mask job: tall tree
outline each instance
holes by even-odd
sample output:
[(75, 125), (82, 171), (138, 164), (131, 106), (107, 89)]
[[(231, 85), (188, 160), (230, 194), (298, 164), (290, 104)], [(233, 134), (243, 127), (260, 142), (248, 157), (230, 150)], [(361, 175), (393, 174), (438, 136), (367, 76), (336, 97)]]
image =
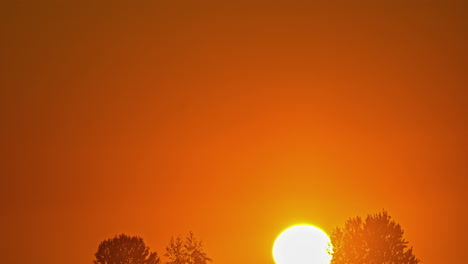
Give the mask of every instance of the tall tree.
[(206, 254), (204, 251), (202, 241), (196, 239), (193, 233), (190, 231), (184, 242), (179, 235), (177, 238), (172, 237), (169, 244), (166, 248), (166, 252), (165, 256), (170, 260), (165, 264), (206, 264), (212, 261)]
[(111, 239), (108, 239), (101, 242), (95, 255), (94, 264), (159, 264), (160, 260), (156, 252), (150, 252), (150, 249), (145, 244), (142, 238), (137, 236), (129, 236), (122, 234)]
[(333, 245), (333, 256), (331, 264), (404, 264), (417, 264), (421, 261), (416, 258), (413, 252), (412, 247), (408, 247), (408, 243), (403, 237), (404, 232), (400, 225), (393, 221), (386, 211), (367, 216), (365, 220), (358, 217), (347, 220), (344, 228), (336, 228), (331, 236), (331, 241)]

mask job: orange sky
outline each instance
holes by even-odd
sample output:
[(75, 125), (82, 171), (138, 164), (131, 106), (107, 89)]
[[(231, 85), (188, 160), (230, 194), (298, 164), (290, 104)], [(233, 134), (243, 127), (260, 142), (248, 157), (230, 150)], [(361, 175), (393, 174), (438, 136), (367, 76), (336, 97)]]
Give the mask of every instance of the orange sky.
[(456, 263), (465, 258), (467, 213), (465, 209), (467, 165), (467, 4), (461, 1), (371, 1), (269, 1), (150, 1), (143, 3), (116, 1), (106, 4), (81, 1), (31, 1), (0, 4), (0, 50), (1, 192), (0, 245), (3, 263), (72, 264), (90, 263), (100, 241), (122, 232), (140, 236), (161, 255), (171, 236), (192, 231), (204, 241), (207, 253), (218, 264), (259, 263), (272, 264), (271, 245), (279, 232), (292, 224), (308, 222), (330, 232), (350, 217), (377, 212), (384, 208), (402, 225), (417, 257), (425, 263)]

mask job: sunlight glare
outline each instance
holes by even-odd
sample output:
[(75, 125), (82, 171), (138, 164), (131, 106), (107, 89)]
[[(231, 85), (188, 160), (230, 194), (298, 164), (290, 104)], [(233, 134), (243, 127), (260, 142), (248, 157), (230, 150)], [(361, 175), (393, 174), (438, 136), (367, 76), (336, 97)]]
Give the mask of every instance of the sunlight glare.
[(273, 258), (277, 264), (329, 264), (332, 257), (329, 252), (331, 252), (331, 244), (330, 239), (326, 233), (318, 228), (310, 225), (297, 225), (287, 229), (280, 234), (275, 241), (273, 248)]

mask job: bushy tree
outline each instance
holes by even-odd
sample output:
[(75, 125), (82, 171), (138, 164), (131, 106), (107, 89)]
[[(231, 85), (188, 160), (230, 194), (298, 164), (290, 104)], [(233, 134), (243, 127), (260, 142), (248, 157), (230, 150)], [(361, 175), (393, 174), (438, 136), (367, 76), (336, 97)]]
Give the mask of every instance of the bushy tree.
[(170, 260), (165, 264), (206, 264), (212, 261), (206, 254), (204, 251), (202, 241), (197, 240), (192, 232), (189, 233), (185, 240), (184, 240), (179, 236), (175, 238), (173, 236), (171, 239), (168, 246), (166, 247), (166, 251), (165, 256)]
[(408, 243), (403, 237), (404, 232), (400, 225), (393, 221), (386, 211), (367, 216), (365, 220), (361, 219), (360, 217), (352, 218), (346, 221), (344, 228), (336, 228), (331, 236), (331, 241), (333, 245), (333, 256), (331, 264), (417, 264), (421, 261), (416, 258), (413, 252), (412, 247), (408, 247)]
[(150, 252), (150, 249), (145, 244), (142, 238), (137, 236), (129, 236), (122, 234), (111, 239), (108, 239), (101, 242), (95, 255), (95, 260), (93, 260), (93, 264), (159, 264), (160, 260), (156, 252)]

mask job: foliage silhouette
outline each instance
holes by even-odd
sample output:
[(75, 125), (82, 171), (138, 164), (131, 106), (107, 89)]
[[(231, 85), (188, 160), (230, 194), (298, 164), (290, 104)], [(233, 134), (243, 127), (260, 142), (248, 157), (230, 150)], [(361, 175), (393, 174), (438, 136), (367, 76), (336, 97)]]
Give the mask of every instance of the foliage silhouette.
[(146, 246), (142, 238), (137, 236), (130, 237), (124, 234), (122, 234), (111, 239), (108, 239), (101, 242), (95, 255), (95, 260), (93, 260), (93, 264), (159, 264), (160, 260), (156, 252), (150, 252), (149, 247)]
[(417, 264), (421, 261), (415, 257), (413, 253), (412, 247), (408, 248), (408, 242), (404, 240), (403, 236), (404, 232), (400, 225), (394, 222), (386, 211), (372, 215), (368, 215), (364, 221), (359, 217), (348, 219), (344, 228), (336, 228), (331, 235), (331, 241), (333, 245), (333, 256), (331, 264), (392, 264)]
[(165, 264), (206, 264), (212, 261), (206, 254), (203, 249), (202, 241), (197, 240), (192, 232), (190, 231), (184, 242), (179, 235), (177, 238), (172, 237), (169, 244), (166, 248), (166, 252), (164, 256), (165, 256), (170, 260)]

